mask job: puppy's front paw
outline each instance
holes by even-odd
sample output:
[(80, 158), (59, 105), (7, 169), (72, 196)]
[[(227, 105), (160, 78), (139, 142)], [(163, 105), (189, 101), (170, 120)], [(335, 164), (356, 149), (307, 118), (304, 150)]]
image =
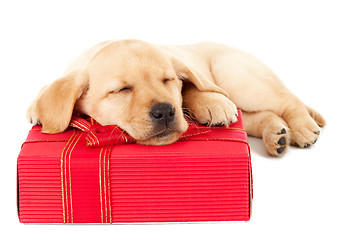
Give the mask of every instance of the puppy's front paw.
[(184, 105), (196, 119), (200, 124), (211, 126), (227, 126), (232, 123), (237, 121), (237, 109), (235, 104), (222, 94), (211, 92), (198, 92), (192, 99), (188, 99), (184, 100)]
[(36, 105), (35, 100), (29, 107), (27, 111), (26, 116), (28, 120), (31, 124), (35, 125), (39, 124), (39, 119), (38, 114), (36, 109)]

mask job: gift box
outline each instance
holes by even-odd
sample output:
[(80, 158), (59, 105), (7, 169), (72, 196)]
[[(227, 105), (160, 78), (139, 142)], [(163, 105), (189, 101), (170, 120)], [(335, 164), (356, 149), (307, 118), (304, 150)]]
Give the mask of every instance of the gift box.
[(58, 134), (41, 134), (41, 126), (35, 126), (31, 129), (18, 157), (18, 215), (21, 223), (137, 223), (182, 222), (231, 221), (246, 221), (250, 219), (252, 198), (252, 180), (250, 154), (247, 138), (239, 111), (238, 121), (227, 127), (209, 127), (197, 125), (190, 120), (188, 130), (176, 143), (165, 146), (146, 146), (135, 144), (133, 139), (116, 126), (101, 126), (92, 119), (74, 117), (70, 126), (65, 132)]

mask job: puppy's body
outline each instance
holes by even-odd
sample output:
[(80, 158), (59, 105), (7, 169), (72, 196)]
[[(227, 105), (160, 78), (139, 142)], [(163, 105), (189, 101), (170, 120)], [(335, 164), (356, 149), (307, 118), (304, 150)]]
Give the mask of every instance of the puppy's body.
[[(208, 42), (191, 45), (173, 46), (153, 45), (137, 40), (109, 41), (98, 44), (85, 52), (68, 67), (63, 78), (41, 91), (38, 97), (30, 107), (28, 113), (32, 122), (43, 124), (44, 131), (54, 133), (64, 130), (68, 125), (74, 106), (76, 111), (90, 115), (102, 124), (117, 124), (135, 138), (142, 144), (160, 145), (174, 142), (188, 128), (182, 116), (182, 107), (186, 107), (200, 123), (211, 125), (227, 125), (236, 120), (236, 108), (243, 110), (246, 131), (250, 136), (262, 137), (267, 151), (271, 155), (276, 156), (283, 153), (289, 143), (303, 147), (307, 147), (316, 142), (319, 132), (319, 126), (325, 125), (325, 120), (315, 111), (307, 107), (285, 87), (273, 72), (261, 62), (245, 52), (224, 45)], [(60, 120), (52, 119), (53, 114), (64, 116)], [(53, 84), (63, 86), (61, 90)]]

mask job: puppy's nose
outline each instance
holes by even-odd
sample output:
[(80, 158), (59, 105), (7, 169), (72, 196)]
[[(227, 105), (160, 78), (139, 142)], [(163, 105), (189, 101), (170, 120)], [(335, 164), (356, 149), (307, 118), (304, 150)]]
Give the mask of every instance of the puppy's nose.
[(173, 106), (171, 104), (167, 103), (159, 103), (157, 104), (156, 104), (151, 108), (150, 115), (153, 121), (157, 123), (158, 124), (162, 124), (166, 125), (174, 121), (175, 114), (175, 110)]

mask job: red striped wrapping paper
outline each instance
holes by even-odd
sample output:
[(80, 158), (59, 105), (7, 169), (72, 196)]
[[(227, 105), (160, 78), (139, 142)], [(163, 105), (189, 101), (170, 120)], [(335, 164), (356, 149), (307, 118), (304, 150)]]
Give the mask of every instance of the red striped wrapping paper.
[[(97, 126), (96, 131), (91, 132), (90, 125), (88, 131), (70, 127), (63, 133), (53, 135), (41, 133), (41, 126), (35, 126), (31, 129), (18, 157), (18, 210), (20, 222), (25, 223), (135, 223), (180, 222), (233, 221), (248, 221), (251, 215), (252, 183), (250, 152), (240, 113), (238, 121), (227, 127), (206, 127), (191, 124), (190, 129), (178, 142), (170, 145), (157, 147), (134, 144), (119, 144), (111, 145), (107, 142), (109, 131), (114, 132), (109, 126)], [(97, 147), (89, 147), (89, 138), (101, 141)], [(104, 145), (100, 143), (105, 136)], [(127, 143), (133, 143), (126, 138)]]

